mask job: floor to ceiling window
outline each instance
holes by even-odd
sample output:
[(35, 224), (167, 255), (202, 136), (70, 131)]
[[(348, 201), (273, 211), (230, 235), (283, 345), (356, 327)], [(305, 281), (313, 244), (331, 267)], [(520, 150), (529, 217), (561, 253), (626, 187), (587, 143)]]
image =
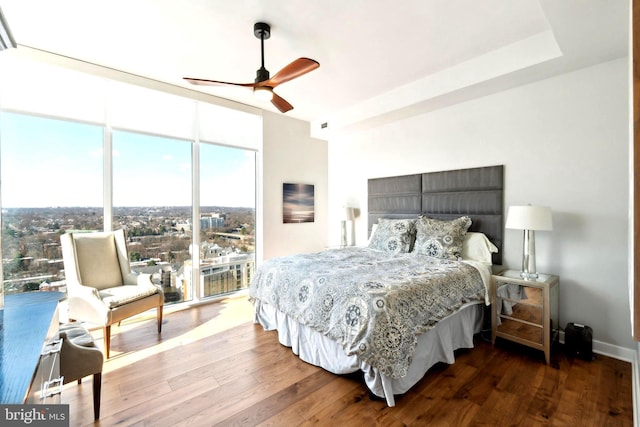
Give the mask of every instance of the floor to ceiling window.
[(192, 242), (191, 163), (191, 142), (124, 131), (114, 131), (112, 138), (113, 162), (113, 229), (124, 228), (128, 239), (129, 254), (133, 271), (151, 274), (163, 288), (166, 302), (176, 302), (193, 299), (193, 292), (188, 285), (192, 279), (184, 277), (183, 263), (190, 258), (189, 249)]
[[(124, 228), (127, 234), (129, 255), (134, 271), (151, 273), (155, 283), (164, 288), (166, 304), (213, 297), (246, 288), (252, 275), (255, 256), (256, 202), (256, 163), (261, 144), (261, 118), (256, 115), (37, 62), (27, 61), (19, 65), (3, 63), (0, 69), (0, 139), (2, 223), (2, 245), (4, 288), (8, 293), (50, 289), (64, 285), (64, 273), (59, 245), (59, 235), (70, 230), (96, 230)], [(221, 275), (218, 267), (226, 269)]]
[(5, 290), (9, 293), (38, 290), (41, 284), (55, 284), (63, 278), (61, 256), (59, 245), (59, 234), (70, 229), (103, 230), (102, 183), (102, 128), (94, 125), (22, 114), (3, 112), (0, 117), (2, 207), (2, 250)]
[(200, 257), (201, 261), (200, 274), (203, 297), (215, 296), (247, 288), (254, 271), (255, 257), (255, 208), (256, 156), (254, 151), (202, 143), (200, 149)]

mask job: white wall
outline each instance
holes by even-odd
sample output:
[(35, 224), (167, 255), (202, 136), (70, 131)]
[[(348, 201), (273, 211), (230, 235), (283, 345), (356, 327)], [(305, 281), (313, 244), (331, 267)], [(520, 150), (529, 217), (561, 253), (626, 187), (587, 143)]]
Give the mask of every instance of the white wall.
[[(327, 246), (327, 142), (310, 137), (309, 123), (279, 114), (264, 112), (263, 117), (264, 134), (263, 140), (263, 258), (267, 259), (278, 256), (318, 251)], [(285, 182), (290, 183), (313, 184), (315, 194), (315, 219), (314, 223), (290, 224), (283, 224), (282, 213), (282, 187)]]
[[(505, 168), (505, 213), (508, 206), (527, 203), (550, 206), (553, 212), (554, 231), (536, 233), (538, 271), (560, 275), (560, 327), (571, 321), (587, 324), (594, 329), (594, 339), (620, 347), (634, 348), (630, 329), (627, 285), (628, 175), (628, 59), (619, 59), (426, 114), (370, 129), (337, 136), (329, 142), (329, 240), (334, 244), (338, 237), (340, 208), (348, 199), (363, 210), (356, 224), (358, 244), (366, 243), (367, 178), (503, 164)], [(521, 231), (505, 230), (504, 266), (520, 269), (522, 250)]]

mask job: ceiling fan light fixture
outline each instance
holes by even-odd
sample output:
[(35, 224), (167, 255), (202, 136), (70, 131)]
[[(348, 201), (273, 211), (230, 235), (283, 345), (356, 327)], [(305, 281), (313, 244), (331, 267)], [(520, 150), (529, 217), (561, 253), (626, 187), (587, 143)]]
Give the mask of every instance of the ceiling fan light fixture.
[(273, 92), (271, 88), (266, 86), (259, 86), (254, 88), (254, 95), (257, 100), (264, 102), (268, 102), (272, 100), (273, 98)]

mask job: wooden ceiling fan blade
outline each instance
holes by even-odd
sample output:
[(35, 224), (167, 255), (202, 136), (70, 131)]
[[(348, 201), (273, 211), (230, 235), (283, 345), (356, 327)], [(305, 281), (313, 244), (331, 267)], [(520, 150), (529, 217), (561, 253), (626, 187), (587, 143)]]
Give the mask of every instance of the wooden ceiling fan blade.
[(197, 85), (210, 86), (229, 85), (247, 87), (254, 87), (257, 83), (236, 83), (220, 81), (204, 79), (184, 77), (182, 78), (192, 84)]
[(285, 113), (293, 109), (293, 106), (281, 97), (274, 92), (273, 91), (273, 96), (271, 101), (274, 106), (282, 113)]
[(310, 72), (319, 67), (319, 63), (315, 60), (303, 57), (295, 60), (286, 66), (268, 80), (259, 83), (260, 85), (264, 85), (272, 87), (276, 87), (278, 85), (286, 82)]
[(264, 40), (270, 38), (270, 26), (263, 22), (259, 22), (254, 25), (254, 35), (261, 40), (261, 66), (256, 73), (256, 81), (253, 83), (237, 83), (197, 78), (183, 77), (183, 79), (195, 85), (211, 86), (224, 85), (247, 87), (253, 88), (254, 93), (257, 99), (265, 101), (271, 100), (272, 103), (280, 112), (285, 113), (293, 109), (293, 106), (281, 97), (272, 91), (277, 86), (308, 73), (319, 67), (319, 63), (312, 59), (304, 57), (299, 58), (288, 64), (273, 76), (269, 79), (269, 72), (264, 66)]

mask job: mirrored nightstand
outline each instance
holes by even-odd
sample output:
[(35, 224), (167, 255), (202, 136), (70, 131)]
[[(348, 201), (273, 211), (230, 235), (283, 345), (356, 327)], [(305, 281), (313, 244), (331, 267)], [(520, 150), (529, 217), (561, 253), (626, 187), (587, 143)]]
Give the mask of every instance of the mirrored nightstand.
[(540, 273), (538, 278), (525, 280), (520, 276), (520, 271), (512, 270), (507, 270), (492, 276), (491, 296), (492, 330), (491, 341), (495, 344), (496, 336), (544, 351), (546, 363), (550, 364), (551, 346), (557, 337), (559, 316), (558, 310), (559, 290), (559, 276)]

